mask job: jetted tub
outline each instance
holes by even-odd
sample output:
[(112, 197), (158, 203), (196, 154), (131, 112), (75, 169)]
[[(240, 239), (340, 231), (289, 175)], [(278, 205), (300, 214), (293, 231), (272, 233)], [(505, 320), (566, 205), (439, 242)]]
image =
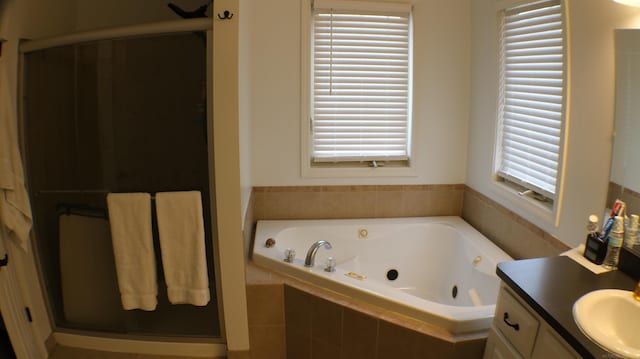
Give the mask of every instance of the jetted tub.
[[(513, 259), (459, 217), (426, 217), (416, 218), (326, 220), (279, 220), (258, 222), (253, 249), (253, 261), (259, 265), (276, 270), (329, 289), (438, 326), (454, 334), (487, 330), (493, 318), (500, 280), (495, 273), (497, 263)], [(319, 240), (329, 241), (333, 249), (318, 248), (313, 268), (304, 267), (305, 257), (309, 248)], [(334, 257), (336, 264), (334, 272), (325, 271), (328, 257)], [(293, 249), (296, 254), (292, 263), (284, 261), (286, 249)], [(266, 240), (273, 244), (268, 248)]]

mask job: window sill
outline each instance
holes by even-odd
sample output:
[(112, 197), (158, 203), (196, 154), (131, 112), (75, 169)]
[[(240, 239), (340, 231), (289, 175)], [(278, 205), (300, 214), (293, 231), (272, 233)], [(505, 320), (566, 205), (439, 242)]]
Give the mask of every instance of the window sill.
[(377, 177), (417, 177), (418, 175), (416, 171), (412, 166), (398, 167), (388, 166), (390, 167), (379, 167), (375, 168), (371, 167), (348, 167), (338, 166), (334, 167), (328, 166), (321, 166), (315, 167), (308, 164), (302, 165), (302, 177), (313, 178), (339, 178), (362, 177), (374, 178)]
[(540, 227), (546, 227), (548, 228), (557, 227), (559, 222), (558, 207), (556, 203), (552, 208), (531, 197), (520, 195), (517, 190), (502, 182), (498, 181), (494, 181), (490, 188), (491, 192), (498, 198), (498, 202), (508, 209), (513, 211), (524, 218)]

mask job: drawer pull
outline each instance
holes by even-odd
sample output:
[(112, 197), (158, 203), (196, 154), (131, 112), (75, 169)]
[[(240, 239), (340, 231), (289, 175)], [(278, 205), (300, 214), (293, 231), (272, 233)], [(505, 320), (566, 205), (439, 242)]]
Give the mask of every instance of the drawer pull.
[(512, 327), (515, 331), (519, 331), (519, 324), (513, 324), (509, 322), (509, 316), (507, 312), (505, 312), (503, 316), (503, 320), (508, 326)]

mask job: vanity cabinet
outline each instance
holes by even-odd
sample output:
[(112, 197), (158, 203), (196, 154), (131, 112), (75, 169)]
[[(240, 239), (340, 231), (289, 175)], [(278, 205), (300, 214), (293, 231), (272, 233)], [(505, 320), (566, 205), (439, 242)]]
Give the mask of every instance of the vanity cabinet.
[(503, 283), (500, 289), (493, 322), (489, 332), (489, 337), (486, 345), (484, 359), (506, 359), (510, 358), (527, 359), (544, 359), (581, 358), (535, 311), (521, 300), (518, 296)]

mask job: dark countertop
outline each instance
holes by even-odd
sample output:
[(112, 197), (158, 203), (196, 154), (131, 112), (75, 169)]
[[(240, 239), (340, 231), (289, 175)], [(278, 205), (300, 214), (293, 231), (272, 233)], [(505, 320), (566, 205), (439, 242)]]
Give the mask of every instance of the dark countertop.
[(600, 289), (614, 289), (633, 290), (636, 284), (635, 280), (620, 271), (613, 271), (597, 275), (565, 256), (530, 259), (499, 263), (497, 269), (497, 275), (531, 307), (573, 347), (575, 351), (585, 358), (616, 358), (616, 356), (602, 349), (583, 334), (574, 321), (572, 313), (573, 304), (583, 295), (589, 292)]

